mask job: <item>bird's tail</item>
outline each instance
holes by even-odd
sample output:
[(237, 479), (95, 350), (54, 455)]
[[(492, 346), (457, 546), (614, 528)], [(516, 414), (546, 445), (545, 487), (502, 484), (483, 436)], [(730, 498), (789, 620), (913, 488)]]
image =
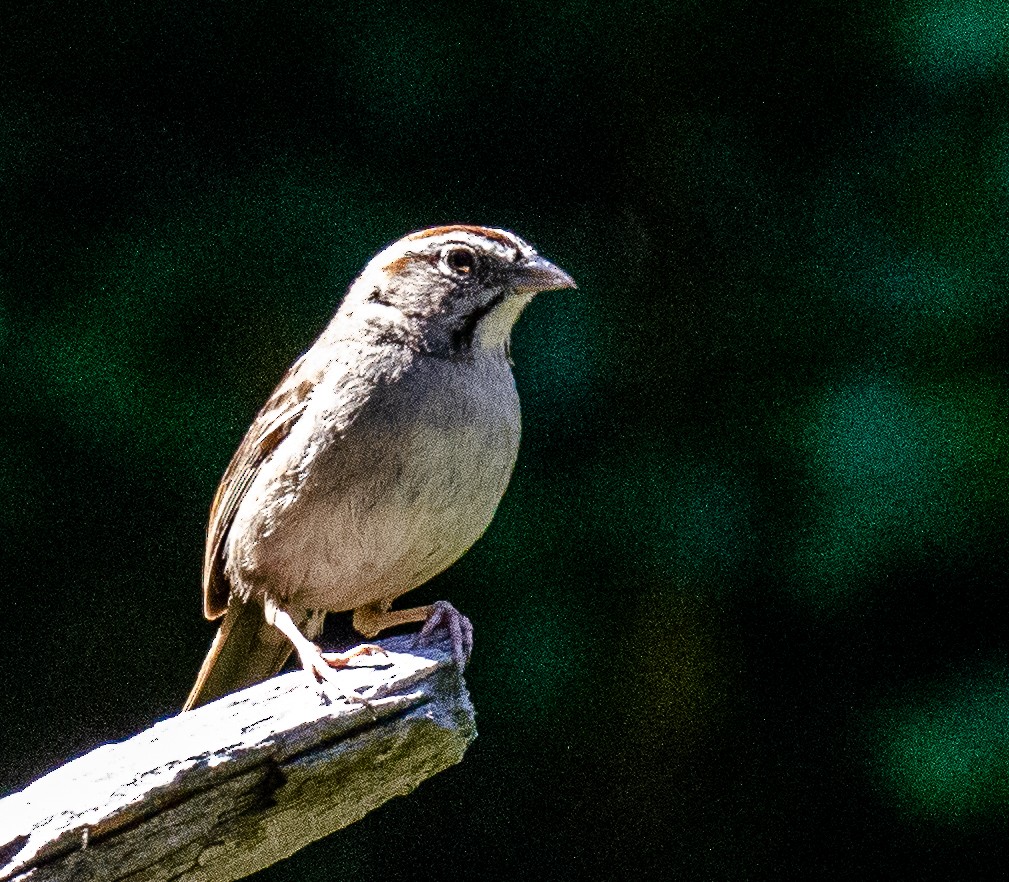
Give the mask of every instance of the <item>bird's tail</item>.
[(217, 633), (182, 711), (188, 711), (225, 695), (266, 679), (279, 672), (292, 651), (292, 645), (278, 629), (266, 621), (262, 606), (252, 601), (242, 601), (232, 597)]

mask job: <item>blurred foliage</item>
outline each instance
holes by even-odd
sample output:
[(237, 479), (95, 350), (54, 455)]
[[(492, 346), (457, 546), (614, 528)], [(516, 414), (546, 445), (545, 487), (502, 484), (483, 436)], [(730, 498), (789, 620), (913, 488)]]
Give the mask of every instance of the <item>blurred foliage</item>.
[(482, 732), (463, 765), (262, 876), (263, 880), (443, 876), (755, 878), (788, 875), (991, 876), (1004, 866), (1009, 596), (1006, 592), (1009, 213), (1009, 12), (994, 0), (808, 0), (792, 5), (755, 0), (429, 4), (305, 2), (65, 4), (55, 0), (6, 9), (0, 29), (0, 342), (5, 443), (0, 451), (0, 502), (7, 604), (1, 649), (8, 677), (0, 702), (1, 785), (10, 790), (101, 741), (124, 736), (179, 707), (213, 631), (200, 617), (199, 578), (207, 507), (219, 477), (259, 403), (330, 316), (348, 282), (382, 245), (417, 227), (460, 220), (514, 228), (576, 277), (580, 290), (542, 295), (519, 324), (512, 347), (524, 410), (524, 443), (511, 488), (484, 540), (416, 598), (449, 597), (475, 619), (478, 649), (468, 675)]
[(948, 683), (933, 684), (927, 689), (908, 690), (919, 693), (896, 703), (877, 719), (878, 770), (884, 785), (908, 813), (947, 823), (969, 822), (981, 813), (1005, 819), (1009, 814), (1009, 736), (1005, 724), (1009, 714), (1009, 680), (1004, 667), (993, 675), (960, 677)]
[(824, 603), (835, 590), (850, 591), (875, 583), (889, 570), (920, 558), (932, 546), (955, 548), (971, 540), (984, 522), (1006, 511), (1009, 500), (1005, 391), (988, 383), (964, 381), (909, 388), (877, 378), (826, 392), (818, 403), (821, 415), (808, 423), (805, 451), (810, 465), (811, 485), (808, 541), (801, 546), (795, 572), (797, 587)]

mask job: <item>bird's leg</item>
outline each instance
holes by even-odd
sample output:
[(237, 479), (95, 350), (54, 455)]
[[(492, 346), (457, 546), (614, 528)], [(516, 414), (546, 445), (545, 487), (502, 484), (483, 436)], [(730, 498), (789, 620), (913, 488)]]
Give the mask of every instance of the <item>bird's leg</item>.
[(473, 640), (473, 629), (470, 620), (446, 601), (438, 601), (430, 605), (404, 610), (388, 610), (390, 600), (354, 609), (353, 627), (365, 637), (373, 637), (381, 631), (394, 626), (415, 622), (423, 621), (424, 625), (415, 639), (415, 645), (423, 644), (439, 626), (447, 627), (451, 641), (453, 658), (462, 669), (472, 654)]
[(382, 647), (372, 644), (364, 644), (344, 653), (323, 653), (317, 644), (305, 637), (292, 618), (288, 610), (267, 599), (264, 609), (267, 622), (273, 625), (290, 640), (298, 654), (303, 668), (318, 682), (325, 682), (331, 679), (333, 669), (348, 667), (350, 660), (360, 655), (387, 654)]

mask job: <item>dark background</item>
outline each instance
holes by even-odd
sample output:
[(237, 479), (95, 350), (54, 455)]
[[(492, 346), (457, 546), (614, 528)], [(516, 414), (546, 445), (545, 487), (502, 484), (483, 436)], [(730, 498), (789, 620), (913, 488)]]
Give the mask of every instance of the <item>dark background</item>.
[(560, 879), (841, 877), (952, 878), (1003, 873), (1009, 802), (1009, 595), (1006, 591), (1009, 205), (1009, 10), (989, 0), (565, 3), (147, 2), (8, 5), (0, 26), (0, 350), (3, 689), (0, 693), (0, 789), (9, 791), (99, 743), (126, 736), (179, 708), (214, 630), (201, 616), (199, 582), (206, 513), (218, 479), (261, 401), (325, 323), (350, 280), (381, 246), (420, 226), (460, 221), (512, 228), (577, 277), (581, 290), (541, 295), (517, 326), (513, 345), (526, 429), (513, 484), (488, 534), (457, 566), (412, 596), (450, 599), (475, 620), (477, 648), (468, 676), (481, 733), (462, 765), (256, 878), (266, 880), (502, 878)]

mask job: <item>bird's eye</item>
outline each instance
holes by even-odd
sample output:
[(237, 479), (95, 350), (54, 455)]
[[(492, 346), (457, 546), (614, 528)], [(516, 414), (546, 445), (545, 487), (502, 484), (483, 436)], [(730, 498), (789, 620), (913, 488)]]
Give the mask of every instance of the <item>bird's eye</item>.
[(454, 248), (449, 250), (446, 256), (446, 263), (453, 272), (463, 275), (470, 275), (476, 270), (476, 258), (474, 254), (471, 250), (464, 248)]

